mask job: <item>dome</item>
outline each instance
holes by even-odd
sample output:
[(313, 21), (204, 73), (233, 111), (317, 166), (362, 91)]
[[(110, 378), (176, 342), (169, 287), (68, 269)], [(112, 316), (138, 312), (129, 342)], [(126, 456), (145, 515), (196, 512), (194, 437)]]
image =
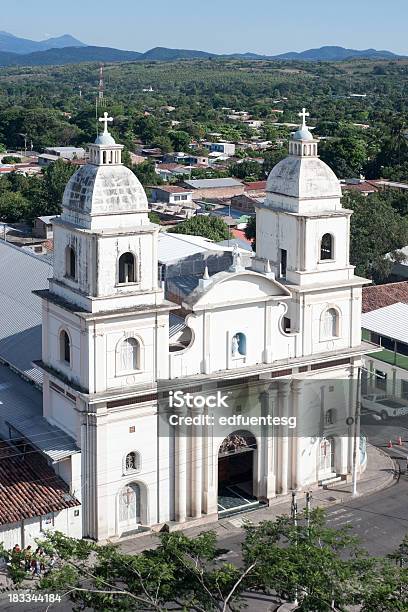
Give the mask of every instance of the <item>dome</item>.
[(293, 135), (292, 139), (295, 140), (305, 140), (309, 141), (313, 140), (313, 136), (309, 130), (308, 131), (307, 127), (303, 127), (303, 128), (297, 130)]
[(114, 139), (111, 134), (107, 131), (105, 131), (98, 135), (95, 141), (95, 144), (102, 145), (115, 145), (116, 143)]
[(69, 180), (65, 189), (62, 202), (62, 208), (84, 214), (95, 215), (108, 214), (122, 212), (148, 212), (148, 204), (145, 192), (140, 182), (131, 170), (122, 165), (99, 165), (87, 164), (79, 168)]
[(306, 199), (311, 198), (336, 198), (341, 197), (341, 192), (340, 183), (333, 171), (321, 160), (317, 156), (307, 157), (300, 157), (289, 155), (275, 166), (271, 171), (268, 177), (266, 191), (293, 197)]

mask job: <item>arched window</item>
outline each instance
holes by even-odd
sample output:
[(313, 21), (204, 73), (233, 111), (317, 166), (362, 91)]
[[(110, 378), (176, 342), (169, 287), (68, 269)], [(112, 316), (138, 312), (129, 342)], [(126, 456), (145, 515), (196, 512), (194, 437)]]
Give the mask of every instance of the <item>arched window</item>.
[(63, 329), (60, 333), (60, 360), (70, 365), (71, 361), (71, 352), (70, 339), (68, 333)]
[(125, 473), (126, 472), (130, 472), (139, 471), (141, 466), (141, 460), (140, 453), (133, 451), (126, 455), (124, 466)]
[(246, 335), (240, 332), (234, 335), (232, 339), (231, 346), (231, 351), (232, 357), (240, 357), (246, 355)]
[(119, 348), (118, 359), (118, 369), (125, 372), (132, 371), (140, 369), (140, 346), (138, 341), (134, 338), (127, 338), (122, 341)]
[(331, 234), (327, 233), (322, 236), (320, 248), (320, 259), (322, 260), (333, 259), (333, 237)]
[(68, 246), (67, 245), (65, 254), (66, 256), (66, 276), (70, 278), (75, 279), (76, 277), (76, 254), (74, 248), (70, 246)]
[(322, 319), (322, 337), (325, 339), (336, 337), (339, 335), (339, 319), (337, 311), (333, 308), (330, 308), (324, 312)]
[(119, 259), (119, 283), (131, 283), (136, 281), (135, 268), (135, 259), (132, 253), (126, 252), (121, 255)]

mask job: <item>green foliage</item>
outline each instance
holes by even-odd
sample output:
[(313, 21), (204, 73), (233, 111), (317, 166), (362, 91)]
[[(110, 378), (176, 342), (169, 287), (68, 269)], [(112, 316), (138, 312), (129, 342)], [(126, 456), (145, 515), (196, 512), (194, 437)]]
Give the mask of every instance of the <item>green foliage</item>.
[(251, 216), (244, 230), (246, 238), (251, 241), (253, 251), (256, 251), (256, 216)]
[(365, 141), (361, 138), (351, 133), (335, 139), (321, 142), (319, 148), (319, 153), (322, 160), (328, 164), (339, 178), (359, 177), (362, 172), (367, 161), (367, 150)]
[(243, 180), (250, 181), (262, 180), (264, 177), (263, 165), (255, 161), (247, 161), (242, 161), (244, 162), (234, 164), (230, 167), (230, 171), (231, 175)]
[(174, 233), (187, 234), (201, 236), (217, 242), (228, 239), (229, 235), (229, 230), (227, 225), (220, 217), (212, 216), (202, 216), (200, 215), (184, 221), (171, 230)]
[(367, 197), (352, 193), (347, 193), (343, 199), (343, 206), (353, 210), (351, 221), (350, 254), (350, 262), (356, 266), (356, 273), (374, 280), (379, 283), (388, 277), (391, 271), (392, 262), (389, 258), (385, 258), (386, 253), (391, 253), (392, 258), (397, 261), (403, 257), (399, 250), (408, 244), (408, 219), (400, 215), (393, 206), (387, 192), (379, 194), (373, 194)]
[(156, 185), (163, 184), (163, 180), (156, 174), (154, 162), (147, 160), (139, 164), (132, 166), (132, 170), (139, 180), (143, 186), (150, 185)]
[(40, 580), (39, 587), (48, 591), (66, 593), (78, 609), (115, 610), (177, 610), (202, 612), (231, 611), (242, 608), (244, 594), (247, 590), (265, 595), (272, 602), (277, 596), (287, 603), (298, 599), (298, 610), (305, 612), (327, 612), (332, 609), (346, 610), (355, 605), (363, 612), (379, 611), (386, 612), (407, 610), (408, 598), (407, 580), (408, 542), (407, 537), (393, 556), (388, 559), (369, 558), (347, 526), (336, 529), (327, 526), (324, 510), (313, 510), (309, 514), (305, 511), (298, 514), (296, 523), (286, 515), (278, 517), (276, 521), (264, 521), (257, 525), (248, 522), (244, 527), (244, 540), (242, 546), (242, 558), (237, 564), (222, 562), (220, 557), (224, 551), (218, 548), (215, 531), (204, 532), (191, 539), (180, 531), (161, 534), (158, 546), (136, 555), (125, 554), (112, 544), (100, 546), (81, 540), (71, 539), (58, 532), (49, 532), (45, 541), (39, 543), (46, 552), (56, 551), (60, 561), (51, 572)]
[(19, 163), (21, 162), (21, 158), (16, 156), (11, 155), (7, 155), (2, 158), (2, 163), (5, 164), (12, 164)]
[(152, 211), (148, 213), (148, 216), (151, 223), (158, 224), (159, 226), (160, 222), (160, 218), (158, 214), (156, 212)]

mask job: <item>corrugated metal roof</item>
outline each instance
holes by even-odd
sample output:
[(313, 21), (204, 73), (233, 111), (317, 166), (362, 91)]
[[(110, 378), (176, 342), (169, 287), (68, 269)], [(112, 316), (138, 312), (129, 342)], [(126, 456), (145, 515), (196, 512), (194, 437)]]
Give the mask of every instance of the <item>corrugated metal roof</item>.
[(48, 287), (48, 279), (52, 274), (52, 266), (45, 260), (10, 244), (0, 241), (0, 358), (9, 363), (37, 383), (42, 383), (42, 374), (32, 366), (32, 361), (41, 358), (41, 335), (42, 307), (41, 300), (31, 292), (35, 289), (43, 289)]
[(170, 339), (185, 329), (186, 325), (184, 319), (181, 317), (172, 313), (170, 313), (169, 318), (169, 337)]
[(394, 304), (368, 312), (362, 314), (362, 327), (376, 333), (401, 342), (408, 343), (408, 304), (399, 302)]
[(53, 461), (58, 461), (79, 451), (73, 438), (58, 427), (49, 423), (42, 415), (42, 394), (35, 386), (23, 380), (9, 368), (0, 364), (0, 436), (7, 440), (9, 433), (8, 422), (24, 436), (28, 438), (32, 444), (46, 455)]
[(158, 239), (158, 251), (159, 261), (162, 263), (167, 263), (191, 256), (198, 253), (205, 253), (206, 251), (213, 250), (220, 252), (224, 250), (214, 243), (201, 237), (182, 234), (174, 234), (167, 232), (160, 232)]
[(6, 423), (27, 439), (44, 454), (48, 456), (53, 462), (57, 462), (67, 458), (81, 451), (75, 443), (74, 439), (56, 426), (50, 423), (43, 416), (36, 416), (24, 417), (12, 417), (8, 418)]
[(236, 179), (232, 178), (216, 178), (212, 179), (196, 179), (184, 181), (184, 183), (194, 189), (207, 188), (218, 188), (239, 186), (243, 186), (242, 182)]

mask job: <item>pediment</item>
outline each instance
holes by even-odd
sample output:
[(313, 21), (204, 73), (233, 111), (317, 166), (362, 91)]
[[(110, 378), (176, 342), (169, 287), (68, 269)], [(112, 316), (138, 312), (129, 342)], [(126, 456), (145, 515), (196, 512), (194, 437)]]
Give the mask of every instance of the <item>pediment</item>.
[(259, 273), (248, 270), (240, 272), (221, 272), (215, 275), (209, 280), (207, 285), (198, 287), (195, 291), (186, 298), (185, 303), (194, 310), (197, 310), (225, 305), (229, 305), (269, 301), (270, 300), (288, 299), (291, 295), (290, 291), (275, 279)]

